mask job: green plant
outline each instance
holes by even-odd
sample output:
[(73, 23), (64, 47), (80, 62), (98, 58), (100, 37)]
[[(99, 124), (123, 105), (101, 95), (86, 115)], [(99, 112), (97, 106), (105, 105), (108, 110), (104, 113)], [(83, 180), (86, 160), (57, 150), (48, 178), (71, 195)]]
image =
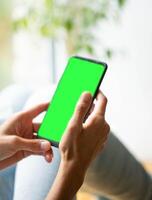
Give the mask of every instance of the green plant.
[[(107, 20), (115, 19), (119, 16), (120, 12), (125, 4), (126, 0), (33, 0), (29, 1), (25, 0), (27, 1), (23, 1), (25, 9), (25, 13), (22, 17), (15, 19), (13, 24), (14, 26), (14, 30), (18, 30), (22, 28), (27, 29), (33, 32), (33, 31), (40, 34), (44, 37), (48, 37), (57, 40), (60, 38), (64, 39), (65, 44), (67, 52), (70, 55), (76, 53), (82, 52), (86, 52), (93, 55), (95, 52), (94, 46), (93, 44), (96, 38), (96, 37), (93, 31), (98, 24), (103, 22)], [(106, 53), (109, 58), (112, 54), (110, 49), (105, 49)]]

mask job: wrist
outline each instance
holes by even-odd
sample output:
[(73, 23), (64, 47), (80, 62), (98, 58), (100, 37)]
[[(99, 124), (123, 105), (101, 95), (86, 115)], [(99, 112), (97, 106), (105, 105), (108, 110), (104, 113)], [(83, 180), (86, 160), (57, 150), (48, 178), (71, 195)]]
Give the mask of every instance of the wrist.
[(47, 200), (51, 199), (54, 200), (60, 200), (58, 199), (67, 200), (71, 200), (77, 192), (81, 186), (84, 180), (85, 171), (84, 173), (84, 171), (79, 169), (79, 168), (75, 163), (67, 161), (66, 162), (62, 160), (61, 161), (59, 168), (58, 173), (55, 180), (53, 185), (46, 199)]
[(86, 170), (78, 163), (80, 162), (70, 161), (63, 161), (61, 158), (60, 168), (59, 166), (59, 171), (60, 173), (64, 173), (65, 175), (65, 173), (70, 176), (74, 178), (72, 179), (78, 179), (81, 185), (81, 181), (83, 183), (84, 178), (85, 174), (85, 172)]
[[(58, 178), (59, 176), (62, 180), (65, 187), (64, 191), (67, 191), (67, 197), (65, 194), (65, 199), (72, 199), (77, 192), (79, 190), (83, 183), (85, 175), (85, 171), (81, 169), (79, 165), (78, 164), (71, 161), (66, 161), (61, 160), (61, 161), (58, 173)], [(65, 188), (69, 188), (68, 190)]]

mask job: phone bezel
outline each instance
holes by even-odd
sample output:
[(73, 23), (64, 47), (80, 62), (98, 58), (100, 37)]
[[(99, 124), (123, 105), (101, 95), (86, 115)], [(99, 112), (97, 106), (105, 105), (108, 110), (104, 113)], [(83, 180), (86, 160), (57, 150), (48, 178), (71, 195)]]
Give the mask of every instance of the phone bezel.
[[(106, 63), (92, 59), (78, 56), (73, 56), (70, 58), (75, 58), (87, 61), (94, 63), (100, 64), (104, 66), (105, 68), (103, 75), (102, 75), (100, 80), (98, 84), (92, 99), (92, 101), (89, 108), (87, 114), (86, 113), (86, 117), (88, 113), (91, 108), (93, 102), (97, 95), (99, 88), (106, 73), (108, 66)], [(58, 142), (51, 140), (48, 139), (40, 136), (38, 135), (37, 134), (37, 138), (42, 139), (44, 139), (50, 141), (51, 145), (58, 148), (59, 146), (59, 142)], [(85, 116), (84, 120), (84, 122), (86, 118)], [(67, 65), (68, 67), (68, 64)], [(64, 75), (64, 72), (63, 73)], [(61, 77), (62, 79), (62, 76)]]

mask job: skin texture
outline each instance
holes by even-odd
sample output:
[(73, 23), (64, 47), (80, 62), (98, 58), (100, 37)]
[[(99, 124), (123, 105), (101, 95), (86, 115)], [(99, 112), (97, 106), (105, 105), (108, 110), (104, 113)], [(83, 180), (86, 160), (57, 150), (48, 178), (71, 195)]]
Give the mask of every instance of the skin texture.
[(91, 162), (101, 150), (102, 150), (107, 139), (110, 128), (106, 121), (104, 117), (106, 108), (107, 100), (105, 96), (100, 92), (99, 92), (97, 96), (96, 103), (93, 107), (92, 111), (87, 117), (85, 123), (83, 123), (87, 112), (92, 100), (91, 94), (86, 92), (82, 94), (82, 95), (76, 107), (74, 114), (69, 123), (60, 143), (59, 147), (61, 154), (61, 161), (58, 173), (50, 192), (45, 200), (72, 200), (72, 199), (83, 183), (85, 174), (88, 167)]
[[(51, 189), (45, 200), (72, 200), (72, 199), (82, 184), (83, 183), (85, 174), (88, 167), (91, 162), (95, 157), (103, 148), (108, 136), (110, 129), (104, 117), (106, 108), (107, 100), (105, 96), (100, 92), (98, 92), (95, 105), (93, 105), (89, 113), (88, 112), (92, 101), (92, 97), (90, 93), (84, 92), (80, 98), (76, 106), (75, 111), (67, 127), (65, 132), (59, 145), (59, 149), (61, 154), (61, 161), (57, 176)], [(19, 161), (28, 156), (33, 155), (43, 155), (48, 163), (52, 161), (53, 155), (50, 142), (40, 139), (36, 139), (36, 134), (41, 124), (33, 123), (33, 119), (48, 108), (48, 103), (45, 104), (42, 104), (23, 112), (14, 115), (2, 125), (0, 127), (0, 169), (5, 168)]]
[(33, 155), (44, 155), (45, 159), (49, 162), (51, 161), (52, 157), (51, 145), (49, 142), (45, 140), (35, 139), (37, 137), (33, 134), (38, 131), (40, 124), (34, 123), (32, 122), (34, 118), (42, 112), (46, 110), (48, 106), (48, 103), (45, 103), (32, 108), (31, 109), (14, 115), (7, 121), (2, 125), (0, 127), (0, 169), (1, 169), (5, 168), (19, 161), (28, 156)]

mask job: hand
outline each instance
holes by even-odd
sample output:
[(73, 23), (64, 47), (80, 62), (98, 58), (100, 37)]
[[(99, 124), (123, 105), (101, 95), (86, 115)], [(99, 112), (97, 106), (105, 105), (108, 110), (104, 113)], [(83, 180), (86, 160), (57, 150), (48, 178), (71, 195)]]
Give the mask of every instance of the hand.
[(85, 173), (85, 172), (89, 165), (92, 160), (94, 159), (98, 152), (102, 150), (107, 139), (110, 129), (104, 117), (106, 108), (107, 100), (105, 96), (100, 92), (99, 92), (97, 96), (96, 103), (93, 110), (87, 118), (85, 122), (84, 123), (84, 119), (86, 115), (92, 101), (92, 98), (90, 93), (84, 93), (77, 104), (74, 114), (63, 136), (59, 146), (61, 153), (62, 160), (63, 162), (68, 164), (69, 163)]
[(74, 114), (68, 125), (59, 145), (59, 147), (61, 154), (61, 161), (57, 176), (51, 189), (46, 199), (47, 200), (53, 199), (54, 200), (71, 200), (74, 196), (82, 184), (84, 179), (85, 173), (91, 161), (94, 159), (98, 152), (102, 150), (107, 139), (110, 128), (106, 121), (104, 117), (106, 108), (107, 100), (105, 96), (100, 92), (99, 92), (96, 99), (96, 104), (92, 106), (92, 108), (88, 115), (87, 112), (92, 101), (91, 93), (84, 93), (81, 97), (77, 104)]
[(36, 137), (33, 133), (37, 133), (38, 130), (40, 125), (39, 123), (34, 123), (32, 122), (34, 118), (42, 112), (46, 110), (48, 106), (48, 103), (44, 104), (42, 104), (28, 110), (14, 115), (7, 121), (2, 125), (0, 127), (0, 169), (2, 169), (11, 165), (19, 161), (24, 158), (33, 154), (36, 155), (44, 155), (46, 160), (51, 163), (52, 158), (52, 154), (51, 145), (48, 141), (40, 139), (36, 139)]

